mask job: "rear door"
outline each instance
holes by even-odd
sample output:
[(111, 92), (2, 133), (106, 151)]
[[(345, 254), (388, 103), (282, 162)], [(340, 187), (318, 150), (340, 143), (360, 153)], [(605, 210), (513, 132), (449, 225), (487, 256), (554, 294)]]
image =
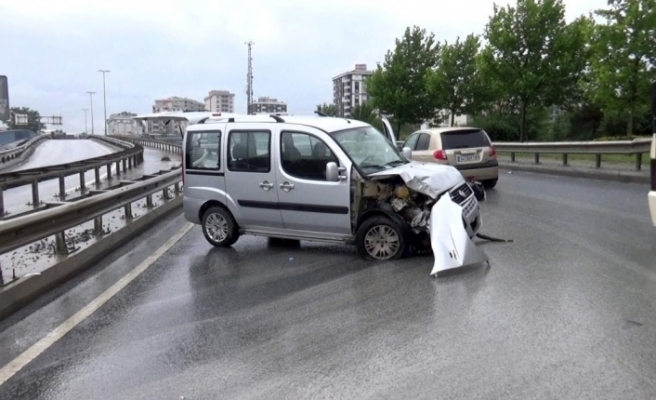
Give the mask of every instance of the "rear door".
[(413, 159), (418, 161), (429, 162), (435, 161), (433, 156), (433, 152), (430, 147), (431, 141), (431, 134), (424, 132), (420, 132), (413, 152)]
[(272, 166), (276, 164), (276, 153), (273, 149), (275, 132), (261, 124), (234, 124), (228, 123), (227, 127), (226, 172), (227, 200), (231, 209), (236, 209), (238, 221), (242, 227), (251, 228), (271, 228), (280, 229), (284, 228), (280, 211), (278, 207), (278, 187), (275, 170)]
[(482, 129), (461, 129), (449, 131), (445, 131), (441, 133), (441, 140), (442, 148), (446, 153), (450, 165), (457, 166), (463, 166), (483, 163), (487, 162), (490, 157), (490, 148), (491, 144), (487, 134)]

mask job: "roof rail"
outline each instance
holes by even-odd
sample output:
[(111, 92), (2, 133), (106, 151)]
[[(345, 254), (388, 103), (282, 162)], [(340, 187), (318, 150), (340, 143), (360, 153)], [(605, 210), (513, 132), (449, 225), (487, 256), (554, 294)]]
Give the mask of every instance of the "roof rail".
[(283, 123), (286, 121), (278, 115), (272, 114), (269, 116), (274, 119), (274, 120), (279, 123)]

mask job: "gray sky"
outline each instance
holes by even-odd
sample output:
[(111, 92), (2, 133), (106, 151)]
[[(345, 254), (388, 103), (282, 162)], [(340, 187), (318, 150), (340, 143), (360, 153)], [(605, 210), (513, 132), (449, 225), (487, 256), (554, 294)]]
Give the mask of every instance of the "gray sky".
[[(235, 93), (236, 112), (245, 112), (246, 99), (247, 40), (253, 40), (254, 95), (275, 97), (288, 103), (289, 112), (295, 114), (312, 113), (317, 103), (332, 102), (332, 77), (353, 68), (356, 63), (365, 63), (372, 69), (394, 45), (394, 40), (402, 35), (406, 26), (418, 25), (434, 32), (438, 41), (453, 40), (473, 32), (479, 35), (492, 12), (493, 2), (489, 0), (438, 1), (434, 0), (339, 0), (325, 1), (277, 0), (186, 0), (25, 0), (21, 1), (1, 0), (0, 49), (0, 75), (8, 75), (11, 105), (35, 107), (43, 115), (62, 115), (65, 131), (76, 132), (84, 130), (84, 108), (89, 108), (89, 96), (85, 91), (94, 91), (94, 115), (96, 131), (102, 130), (102, 75), (98, 69), (112, 70), (107, 76), (107, 114), (123, 111), (141, 113), (150, 112), (154, 99), (178, 95), (202, 101), (211, 89), (225, 89)], [(568, 21), (595, 8), (605, 7), (606, 0), (565, 0)], [(507, 0), (498, 0), (497, 4), (507, 4)]]

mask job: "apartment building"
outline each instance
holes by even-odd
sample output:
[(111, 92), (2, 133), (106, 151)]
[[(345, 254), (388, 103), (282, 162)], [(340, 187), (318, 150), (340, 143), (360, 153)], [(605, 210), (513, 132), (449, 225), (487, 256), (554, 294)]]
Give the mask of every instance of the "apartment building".
[(208, 93), (208, 96), (204, 98), (205, 108), (206, 111), (215, 112), (221, 112), (234, 113), (234, 104), (235, 94), (225, 90), (213, 90)]
[[(153, 113), (169, 111), (205, 111), (205, 104), (201, 102), (187, 98), (174, 96), (169, 98), (156, 100), (152, 108)], [(167, 125), (162, 121), (148, 121), (148, 130), (150, 133), (171, 134), (178, 134), (181, 122), (173, 122)]]
[(337, 108), (338, 117), (347, 117), (351, 115), (352, 108), (370, 100), (366, 88), (366, 81), (368, 77), (372, 75), (373, 71), (367, 69), (367, 64), (356, 64), (354, 69), (340, 74), (333, 78), (333, 91), (334, 103)]
[(111, 114), (107, 121), (109, 135), (124, 135), (136, 133), (140, 133), (142, 130), (138, 123), (132, 118), (136, 116), (136, 114), (129, 112), (125, 111), (115, 114)]
[(286, 103), (275, 98), (265, 97), (260, 97), (254, 102), (249, 107), (249, 114), (256, 114), (263, 113), (270, 114), (287, 113), (288, 111), (287, 105)]

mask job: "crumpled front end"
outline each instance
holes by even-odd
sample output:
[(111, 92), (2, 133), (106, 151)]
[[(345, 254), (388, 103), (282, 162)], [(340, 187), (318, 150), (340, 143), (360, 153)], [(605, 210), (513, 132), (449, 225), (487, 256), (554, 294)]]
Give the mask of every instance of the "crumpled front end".
[(413, 163), (369, 177), (373, 180), (354, 179), (354, 222), (369, 210), (374, 209), (386, 210), (397, 215), (405, 224), (409, 233), (409, 253), (417, 253), (432, 250), (435, 260), (432, 275), (445, 270), (487, 261), (487, 256), (470, 240), (475, 236), (482, 224), (478, 200), (485, 200), (485, 190), (477, 183), (467, 183), (455, 168), (448, 166), (436, 166), (418, 163)]

